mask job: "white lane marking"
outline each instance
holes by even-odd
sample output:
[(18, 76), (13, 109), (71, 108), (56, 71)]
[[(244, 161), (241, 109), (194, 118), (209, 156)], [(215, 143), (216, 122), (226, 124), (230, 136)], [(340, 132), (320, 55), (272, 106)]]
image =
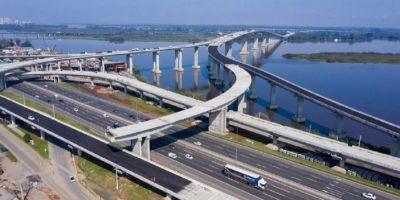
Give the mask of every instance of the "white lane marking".
[(265, 166), (260, 164), (256, 164), (257, 167), (261, 168), (265, 168)]
[(319, 182), (311, 178), (307, 177), (306, 179), (313, 182), (317, 183)]
[(219, 163), (213, 160), (211, 160), (211, 164), (212, 163), (216, 165), (221, 165), (221, 163)]
[(251, 153), (249, 153), (249, 155), (255, 158), (257, 158), (257, 156), (255, 154)]
[(291, 178), (297, 180), (298, 181), (302, 181), (302, 180), (296, 177), (290, 176)]
[(272, 167), (278, 169), (280, 169), (280, 167), (273, 165), (269, 165)]
[(220, 169), (220, 168), (214, 165), (207, 165), (210, 166), (212, 168), (216, 169), (216, 170)]
[(280, 193), (270, 189), (269, 192), (270, 192), (274, 193), (283, 197), (286, 197), (286, 195)]
[(250, 159), (251, 159), (251, 157), (247, 155), (243, 154), (240, 154), (240, 156)]
[(207, 171), (212, 173), (213, 171), (205, 167), (200, 167)]
[(264, 192), (265, 193), (261, 193), (264, 195), (270, 198), (268, 198), (268, 199), (272, 198), (278, 200), (279, 200), (279, 199), (273, 196), (271, 196), (271, 195)]

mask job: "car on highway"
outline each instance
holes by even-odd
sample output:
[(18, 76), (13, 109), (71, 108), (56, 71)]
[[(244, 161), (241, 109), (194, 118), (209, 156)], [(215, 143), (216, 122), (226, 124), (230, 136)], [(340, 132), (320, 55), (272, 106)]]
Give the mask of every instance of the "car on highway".
[(170, 149), (175, 149), (175, 145), (172, 144), (170, 145), (169, 146)]
[(168, 155), (168, 157), (175, 159), (177, 158), (177, 155), (175, 153), (169, 152)]
[(69, 177), (69, 181), (72, 183), (76, 181), (75, 177), (71, 175)]
[(43, 86), (47, 88), (49, 86), (47, 84)]
[(105, 113), (104, 112), (103, 117), (108, 118), (109, 116), (109, 115)]
[(35, 95), (35, 98), (39, 98), (39, 95)]
[(72, 109), (76, 112), (78, 112), (78, 108), (76, 108)]
[(28, 116), (28, 118), (30, 121), (34, 121), (35, 119), (36, 118), (32, 116)]
[(194, 157), (190, 154), (186, 154), (185, 157), (186, 158), (192, 160), (193, 158)]
[(112, 126), (114, 128), (118, 128), (119, 127), (119, 123), (118, 122), (114, 122)]
[(367, 199), (376, 200), (376, 196), (373, 194), (368, 192), (367, 194), (367, 192), (363, 192), (362, 195), (363, 197)]
[(194, 145), (200, 146), (203, 144), (199, 141), (197, 141), (193, 143), (196, 144)]

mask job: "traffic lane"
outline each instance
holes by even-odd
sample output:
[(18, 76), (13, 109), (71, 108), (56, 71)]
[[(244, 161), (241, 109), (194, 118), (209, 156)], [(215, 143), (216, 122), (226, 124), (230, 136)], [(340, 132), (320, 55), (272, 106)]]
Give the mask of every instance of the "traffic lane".
[[(270, 158), (271, 156), (264, 155), (260, 152), (253, 152), (243, 149), (239, 145), (238, 150), (238, 159), (245, 163), (254, 163), (257, 167), (266, 171), (273, 172), (278, 175), (293, 181), (301, 183), (310, 187), (337, 197), (340, 198), (363, 199), (361, 196), (362, 192), (369, 191), (368, 188), (364, 188), (356, 187), (344, 179), (337, 177), (328, 177), (325, 175), (311, 169), (305, 169), (293, 163), (275, 158)], [(199, 141), (202, 143), (202, 147), (227, 156), (235, 159), (236, 153), (235, 147), (220, 143), (219, 140), (213, 140), (206, 136), (200, 135), (196, 135), (185, 140), (192, 143)], [(391, 199), (384, 196), (386, 195), (379, 192), (375, 194), (381, 199)]]
[[(28, 94), (36, 99), (41, 101), (47, 104), (53, 104), (57, 107), (73, 115), (78, 116), (83, 115), (85, 120), (87, 120), (92, 123), (97, 123), (101, 125), (104, 129), (108, 126), (112, 126), (117, 120), (110, 117), (106, 117), (78, 104), (74, 104), (74, 103), (66, 100), (60, 101), (60, 99), (55, 97), (35, 88), (26, 85), (22, 86), (23, 85), (19, 85), (12, 87), (27, 94)], [(125, 125), (127, 123), (118, 121), (121, 125)], [(79, 109), (76, 111), (73, 109)]]
[[(246, 191), (258, 197), (263, 199), (267, 197), (281, 199), (313, 199), (315, 198), (304, 193), (301, 193), (277, 182), (272, 180), (267, 179), (267, 190), (261, 191), (246, 184), (234, 180), (222, 174), (222, 170), (226, 163), (210, 157), (204, 155), (184, 147), (178, 144), (174, 145), (173, 149), (162, 144), (162, 148), (157, 148), (156, 152), (158, 152), (166, 156), (171, 152), (176, 153), (178, 157), (175, 160), (185, 165), (192, 166), (197, 170), (221, 181), (235, 186), (242, 190)], [(185, 156), (188, 152), (190, 154), (194, 157), (192, 160), (186, 158)], [(169, 141), (163, 141), (167, 143)]]
[(28, 120), (28, 116), (32, 116), (41, 121), (41, 126), (54, 133), (56, 133), (62, 137), (72, 142), (85, 148), (89, 151), (101, 156), (105, 159), (109, 160), (136, 173), (145, 178), (151, 181), (154, 176), (158, 177), (156, 182), (172, 191), (177, 192), (183, 190), (185, 186), (189, 185), (192, 182), (183, 178), (163, 169), (162, 169), (113, 147), (97, 140), (69, 127), (59, 123), (51, 118), (46, 117), (12, 102), (0, 96), (0, 105), (3, 107)]
[(89, 96), (88, 94), (79, 94), (64, 88), (60, 87), (53, 83), (39, 82), (30, 82), (41, 87), (45, 85), (47, 85), (46, 89), (47, 89), (73, 99), (78, 100), (81, 102), (99, 109), (103, 109), (108, 112), (124, 118), (128, 117), (127, 120), (130, 120), (134, 122), (136, 121), (136, 114), (137, 112), (138, 119), (141, 120), (147, 118), (145, 115), (134, 110), (128, 109), (118, 106), (110, 106), (110, 103), (104, 101), (93, 96)]
[[(331, 194), (335, 196), (343, 196), (343, 194), (347, 194), (350, 196), (359, 195), (362, 190), (357, 188), (353, 188), (349, 189), (349, 184), (345, 184), (339, 183), (348, 187), (342, 188), (341, 186), (338, 192), (332, 185), (337, 185), (338, 180), (328, 180), (324, 177), (317, 175), (310, 175), (310, 172), (298, 172), (304, 170), (285, 170), (281, 168), (289, 168), (285, 165), (288, 163), (278, 164), (274, 164), (276, 160), (271, 161), (271, 160), (267, 158), (267, 163), (269, 161), (269, 163), (258, 164), (259, 167), (267, 171), (277, 171), (282, 170), (278, 173), (285, 177), (288, 171), (293, 173), (286, 177), (289, 179), (297, 182), (301, 182), (305, 180), (308, 182), (304, 183), (310, 186), (310, 187), (317, 188), (323, 192)], [(230, 155), (230, 157), (233, 157), (233, 150), (224, 144), (218, 143), (220, 144), (212, 144), (213, 141), (206, 138), (202, 138), (206, 141), (203, 141), (204, 147), (211, 149), (214, 147), (213, 151), (218, 151), (223, 155)], [(171, 129), (177, 131), (183, 130), (181, 128), (175, 127)], [(201, 140), (200, 136), (194, 135), (193, 139)], [(96, 104), (94, 99), (87, 99)], [(247, 154), (249, 156), (253, 156), (252, 152)], [(244, 152), (239, 155), (247, 156)], [(114, 104), (109, 104), (105, 102), (108, 106)], [(207, 146), (208, 143), (211, 143), (212, 145)], [(299, 175), (303, 175), (300, 178)], [(191, 138), (186, 139), (190, 140)]]

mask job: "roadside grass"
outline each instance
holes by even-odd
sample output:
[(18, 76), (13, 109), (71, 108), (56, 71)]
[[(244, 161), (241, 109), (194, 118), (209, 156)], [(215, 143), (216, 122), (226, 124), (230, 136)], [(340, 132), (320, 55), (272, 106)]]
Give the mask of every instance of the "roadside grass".
[(235, 133), (229, 132), (225, 135), (218, 134), (209, 132), (206, 132), (210, 135), (244, 146), (254, 149), (258, 151), (272, 155), (276, 157), (285, 159), (305, 166), (321, 171), (356, 182), (365, 185), (396, 195), (400, 196), (400, 190), (393, 188), (388, 187), (360, 177), (354, 176), (347, 174), (343, 174), (332, 169), (330, 167), (321, 165), (304, 159), (291, 156), (278, 151), (275, 151), (266, 147), (267, 143), (259, 142), (261, 141), (252, 140)]
[(71, 84), (66, 82), (64, 82), (56, 84), (60, 87), (70, 90), (77, 93), (82, 94), (83, 92), (78, 88)]
[[(75, 120), (69, 118), (61, 114), (57, 113), (55, 113), (55, 118), (63, 122), (93, 135), (96, 135), (90, 128), (86, 126)], [(38, 103), (37, 103), (25, 98), (25, 105), (34, 109), (48, 114), (53, 117), (53, 113), (51, 109), (44, 106)], [(0, 92), (0, 94), (16, 101), (23, 104), (24, 102), (23, 97), (12, 92), (8, 91), (2, 91), (4, 92)]]
[[(6, 157), (12, 162), (17, 162), (18, 161), (16, 157), (7, 149), (7, 151), (5, 153)], [(2, 148), (5, 146), (1, 144), (0, 143), (0, 148)]]
[(85, 174), (86, 178), (83, 180), (84, 184), (88, 186), (93, 189), (96, 194), (100, 195), (102, 199), (107, 199), (107, 197), (111, 197), (114, 199), (137, 200), (137, 199), (156, 200), (164, 198), (157, 193), (150, 190), (134, 182), (123, 176), (119, 176), (119, 191), (116, 191), (115, 174), (110, 167), (103, 164), (94, 163), (93, 161), (86, 158), (85, 156), (81, 157), (75, 157), (77, 166), (81, 172)]

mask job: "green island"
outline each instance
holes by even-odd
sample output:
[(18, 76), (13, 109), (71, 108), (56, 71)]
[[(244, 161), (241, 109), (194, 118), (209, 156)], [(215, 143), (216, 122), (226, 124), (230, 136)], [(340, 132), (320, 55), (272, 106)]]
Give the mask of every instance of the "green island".
[(320, 53), (302, 54), (298, 54), (288, 53), (283, 55), (284, 58), (289, 59), (300, 59), (312, 61), (318, 61), (331, 63), (335, 62), (342, 63), (379, 63), (396, 64), (400, 64), (400, 53), (388, 53), (366, 52), (322, 52)]

